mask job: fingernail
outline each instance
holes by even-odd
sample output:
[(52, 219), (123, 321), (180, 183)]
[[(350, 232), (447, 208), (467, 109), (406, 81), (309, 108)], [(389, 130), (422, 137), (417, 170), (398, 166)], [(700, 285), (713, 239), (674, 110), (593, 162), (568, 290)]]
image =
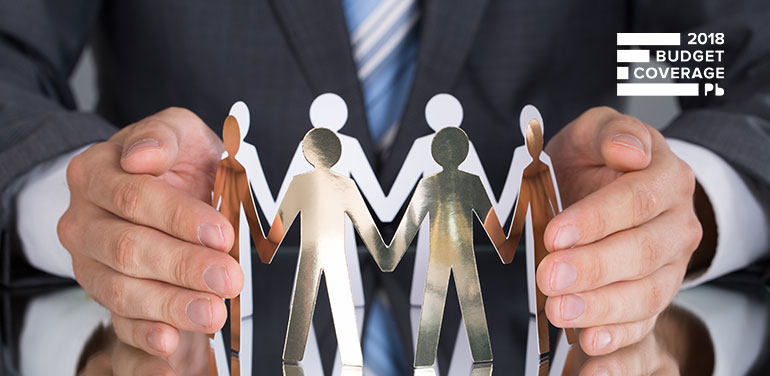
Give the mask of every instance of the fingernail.
[(559, 228), (556, 236), (554, 242), (554, 250), (560, 250), (570, 248), (574, 246), (578, 241), (580, 237), (580, 233), (578, 228), (573, 225), (567, 225)]
[(200, 243), (204, 246), (211, 248), (222, 248), (224, 245), (224, 236), (222, 231), (221, 226), (217, 225), (207, 224), (201, 224), (198, 229), (198, 239)]
[(561, 311), (562, 319), (569, 321), (573, 320), (581, 316), (585, 311), (585, 303), (583, 299), (577, 295), (573, 294), (562, 296)]
[(594, 347), (597, 351), (607, 347), (611, 341), (611, 336), (609, 332), (605, 329), (599, 329), (595, 335), (594, 340)]
[(163, 339), (162, 332), (157, 329), (151, 329), (147, 336), (147, 341), (149, 346), (155, 350), (162, 353), (167, 353), (168, 346)]
[(576, 267), (568, 263), (560, 262), (555, 263), (553, 268), (550, 282), (551, 288), (556, 291), (565, 289), (569, 287), (576, 281), (577, 273)]
[(642, 143), (639, 139), (634, 136), (627, 134), (619, 134), (614, 136), (611, 140), (614, 144), (616, 144), (631, 148), (639, 151), (645, 153), (644, 147)]
[(200, 326), (208, 328), (212, 325), (212, 315), (210, 303), (209, 299), (197, 299), (189, 302), (186, 308), (186, 313), (189, 319), (194, 323)]
[(126, 150), (121, 158), (125, 158), (133, 152), (150, 148), (159, 148), (160, 144), (157, 140), (149, 138), (145, 138), (136, 142), (127, 149)]
[(594, 376), (610, 376), (610, 374), (608, 370), (603, 368), (599, 368), (601, 369), (597, 369), (594, 373)]
[(223, 296), (228, 294), (232, 289), (230, 278), (225, 267), (220, 265), (210, 266), (205, 269), (203, 273), (203, 279), (206, 285), (211, 291)]

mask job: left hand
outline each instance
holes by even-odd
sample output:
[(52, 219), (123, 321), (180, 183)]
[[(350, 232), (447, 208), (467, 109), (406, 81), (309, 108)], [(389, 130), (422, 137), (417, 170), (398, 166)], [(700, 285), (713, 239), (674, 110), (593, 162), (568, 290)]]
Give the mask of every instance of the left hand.
[(657, 130), (633, 117), (621, 114), (608, 107), (598, 107), (587, 111), (556, 134), (545, 148), (552, 159), (564, 204), (566, 209), (550, 221), (545, 232), (545, 245), (549, 252), (538, 267), (536, 279), (540, 289), (547, 296), (546, 313), (552, 324), (561, 327), (585, 328), (580, 333), (580, 345), (588, 355), (602, 355), (641, 340), (654, 326), (656, 318), (678, 292), (689, 261), (702, 236), (702, 229), (693, 209), (694, 174), (688, 165), (671, 152), (664, 138)]

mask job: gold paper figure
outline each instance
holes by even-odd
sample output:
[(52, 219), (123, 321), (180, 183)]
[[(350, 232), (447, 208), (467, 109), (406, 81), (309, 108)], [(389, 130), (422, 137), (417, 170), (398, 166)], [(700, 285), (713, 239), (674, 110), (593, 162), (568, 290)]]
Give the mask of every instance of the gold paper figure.
[(416, 348), (415, 367), (427, 367), (433, 365), (436, 355), (450, 274), (453, 270), (456, 287), (474, 362), (492, 362), (492, 353), (473, 246), (473, 212), (481, 220), (503, 263), (512, 262), (517, 244), (507, 240), (480, 178), (476, 175), (461, 171), (457, 168), (467, 157), (469, 146), (468, 136), (460, 128), (448, 127), (439, 131), (432, 140), (431, 151), (434, 159), (444, 169), (440, 172), (420, 180), (394, 237), (389, 257), (380, 257), (383, 270), (393, 270), (418, 230), (423, 219), (428, 215), (430, 222), (430, 252)]
[[(511, 226), (507, 240), (517, 245), (524, 228), (527, 210), (529, 207), (531, 215), (534, 243), (534, 255), (535, 271), (547, 253), (544, 243), (544, 235), (547, 224), (556, 214), (559, 210), (555, 191), (549, 167), (539, 159), (543, 148), (543, 137), (540, 124), (535, 118), (528, 122), (525, 142), (533, 161), (524, 169), (518, 197)], [(548, 322), (545, 312), (546, 296), (535, 286), (537, 312), (536, 313), (539, 353), (543, 354), (549, 352)], [(564, 328), (569, 344), (573, 344), (576, 340), (576, 335), (573, 328)]]
[(260, 259), (265, 263), (270, 263), (277, 249), (296, 216), (300, 213), (301, 225), (301, 235), (298, 265), (283, 356), (284, 362), (297, 363), (303, 359), (318, 290), (321, 274), (325, 275), (336, 335), (343, 365), (362, 366), (362, 357), (345, 251), (345, 215), (349, 216), (359, 234), (379, 265), (381, 256), (387, 254), (387, 249), (371, 215), (358, 189), (353, 180), (335, 173), (330, 170), (339, 160), (341, 153), (341, 142), (335, 133), (325, 128), (314, 128), (306, 134), (302, 142), (302, 149), (306, 159), (315, 168), (311, 171), (294, 177), (279, 208), (268, 235), (264, 237), (261, 227), (251, 227)]
[[(236, 119), (232, 116), (227, 116), (223, 128), (223, 140), (228, 156), (219, 162), (216, 175), (212, 205), (216, 207), (221, 198), (220, 212), (229, 220), (233, 227), (235, 240), (229, 253), (236, 261), (240, 262), (239, 237), (240, 209), (242, 205), (253, 236), (259, 223), (245, 169), (235, 158), (241, 143), (240, 130)], [(230, 299), (230, 309), (231, 355), (231, 376), (240, 375), (240, 366), (239, 361), (241, 326), (240, 295)], [(216, 374), (215, 366), (211, 365), (212, 374)], [(213, 352), (209, 358), (214, 359)], [(251, 268), (251, 264), (245, 267)]]

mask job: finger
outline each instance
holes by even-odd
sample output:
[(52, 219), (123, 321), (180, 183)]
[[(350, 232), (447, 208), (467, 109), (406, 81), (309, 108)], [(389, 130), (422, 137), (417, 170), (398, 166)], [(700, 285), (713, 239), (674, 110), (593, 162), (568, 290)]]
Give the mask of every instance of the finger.
[(655, 325), (656, 317), (629, 323), (617, 324), (592, 327), (581, 330), (579, 339), (581, 347), (586, 354), (593, 356), (605, 355), (627, 346), (640, 342), (646, 336), (647, 336)]
[(546, 302), (546, 315), (555, 326), (565, 328), (573, 327), (578, 328), (586, 328), (595, 326), (638, 321), (650, 318), (660, 313), (670, 302), (678, 290), (682, 280), (684, 267), (677, 264), (668, 264), (647, 277), (637, 281), (619, 282), (588, 292), (577, 294), (568, 294), (548, 298)]
[[(89, 231), (73, 238), (68, 244), (82, 250), (84, 255), (100, 262), (123, 274), (138, 278), (155, 280), (195, 290), (214, 293), (224, 298), (232, 298), (241, 291), (244, 279), (240, 265), (228, 254), (179, 240), (152, 228), (133, 224), (120, 219), (107, 212), (101, 211), (88, 216)], [(78, 227), (85, 228), (86, 224), (79, 224)]]
[(132, 319), (113, 314), (112, 321), (117, 337), (124, 343), (142, 350), (153, 355), (164, 356), (168, 356), (175, 351), (179, 342), (179, 333), (177, 329), (165, 323)]
[(105, 351), (96, 354), (88, 358), (85, 365), (82, 370), (78, 374), (78, 376), (103, 376), (112, 374), (112, 364), (109, 352)]
[(627, 375), (631, 376), (644, 375), (651, 375), (659, 368), (661, 361), (661, 352), (655, 340), (654, 336), (646, 336), (641, 342), (606, 355), (597, 357), (589, 358), (580, 371), (579, 375)]
[(224, 325), (227, 315), (226, 308), (223, 300), (212, 294), (188, 290), (160, 282), (133, 278), (121, 274), (100, 263), (88, 259), (82, 258), (72, 261), (80, 264), (75, 267), (77, 279), (91, 297), (113, 313), (124, 317), (143, 320), (163, 322), (179, 329), (207, 333), (214, 333)]
[[(687, 215), (682, 211), (669, 211), (640, 226), (613, 234), (599, 241), (587, 245), (548, 254), (539, 264), (536, 276), (538, 286), (545, 295), (552, 296), (593, 290), (615, 282), (637, 280), (649, 275), (663, 266), (688, 256), (697, 239), (697, 232), (691, 231), (690, 219), (684, 219)], [(680, 234), (679, 236), (660, 236), (669, 233)]]
[(120, 169), (117, 162), (120, 157), (120, 152), (114, 144), (102, 143), (94, 146), (73, 160), (68, 169), (68, 181), (72, 187), (72, 192), (81, 192), (82, 197), (122, 218), (134, 223), (152, 227), (178, 238), (193, 243), (198, 243), (217, 250), (226, 251), (230, 249), (234, 237), (232, 227), (226, 218), (209, 205), (172, 186), (160, 179), (152, 176), (127, 174)]
[(545, 232), (545, 243), (550, 252), (592, 243), (616, 232), (637, 226), (648, 221), (668, 209), (683, 204), (692, 205), (691, 200), (683, 200), (684, 197), (691, 197), (695, 186), (694, 176), (690, 167), (669, 152), (659, 152), (647, 169), (624, 174), (610, 183), (567, 208), (550, 221)]
[(118, 376), (125, 376), (160, 375), (173, 376), (177, 374), (169, 363), (167, 359), (152, 355), (123, 343), (120, 343), (116, 345), (112, 355), (112, 366), (114, 374)]
[(217, 139), (199, 117), (190, 111), (182, 108), (169, 108), (139, 121), (120, 132), (110, 140), (121, 146), (121, 155), (120, 164), (124, 171), (135, 174), (150, 174), (158, 176), (163, 174), (173, 166), (177, 159), (181, 142), (192, 132), (203, 130), (207, 139)]

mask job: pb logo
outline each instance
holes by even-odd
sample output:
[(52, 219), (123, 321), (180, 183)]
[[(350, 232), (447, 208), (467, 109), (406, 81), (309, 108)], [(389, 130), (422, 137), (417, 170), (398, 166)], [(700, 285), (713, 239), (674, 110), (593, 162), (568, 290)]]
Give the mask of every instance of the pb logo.
[(716, 96), (722, 96), (725, 94), (725, 90), (716, 84), (709, 83), (705, 83), (704, 86), (704, 96), (707, 96), (709, 92), (710, 92), (714, 93), (711, 95)]

